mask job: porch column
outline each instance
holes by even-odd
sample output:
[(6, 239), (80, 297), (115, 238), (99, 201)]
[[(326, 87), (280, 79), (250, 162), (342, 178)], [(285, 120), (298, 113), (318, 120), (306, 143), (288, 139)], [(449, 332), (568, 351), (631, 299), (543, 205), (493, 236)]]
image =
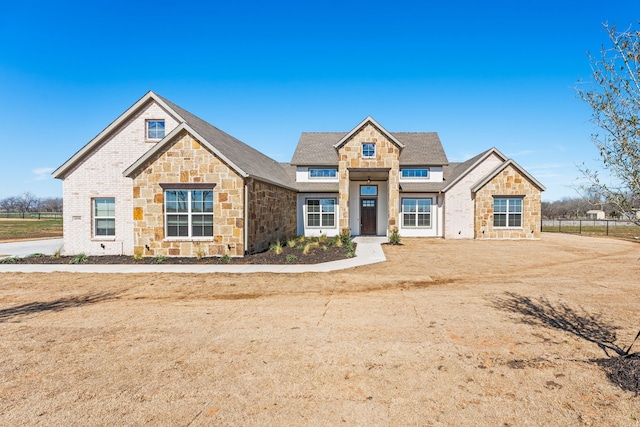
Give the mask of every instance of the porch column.
[(345, 229), (349, 229), (349, 195), (350, 177), (349, 172), (346, 166), (346, 162), (340, 161), (339, 168), (339, 232)]

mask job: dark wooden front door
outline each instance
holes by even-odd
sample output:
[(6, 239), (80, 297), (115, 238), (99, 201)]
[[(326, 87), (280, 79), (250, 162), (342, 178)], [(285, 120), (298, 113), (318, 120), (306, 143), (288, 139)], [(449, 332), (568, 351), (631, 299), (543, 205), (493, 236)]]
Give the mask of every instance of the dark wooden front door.
[(361, 226), (360, 235), (376, 235), (377, 228), (376, 213), (377, 212), (376, 205), (376, 199), (361, 199), (361, 210), (360, 214), (361, 222)]

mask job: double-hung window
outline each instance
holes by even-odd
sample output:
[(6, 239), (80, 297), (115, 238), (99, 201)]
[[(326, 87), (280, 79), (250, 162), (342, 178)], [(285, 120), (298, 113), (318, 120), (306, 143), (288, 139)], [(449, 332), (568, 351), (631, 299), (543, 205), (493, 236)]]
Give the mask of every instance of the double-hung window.
[(115, 198), (93, 198), (94, 222), (94, 236), (96, 237), (115, 236)]
[(164, 120), (147, 120), (146, 124), (147, 126), (147, 140), (158, 140), (164, 138), (165, 134), (165, 124)]
[(173, 190), (167, 189), (165, 192), (165, 214), (166, 236), (170, 238), (192, 238), (213, 237), (213, 190)]
[(334, 228), (336, 223), (335, 216), (335, 199), (307, 199), (306, 206), (307, 204), (307, 227), (317, 227)]
[(402, 226), (406, 228), (426, 228), (431, 227), (431, 204), (432, 200), (429, 198), (420, 199), (406, 198), (402, 198)]
[(494, 198), (493, 227), (522, 227), (522, 198)]

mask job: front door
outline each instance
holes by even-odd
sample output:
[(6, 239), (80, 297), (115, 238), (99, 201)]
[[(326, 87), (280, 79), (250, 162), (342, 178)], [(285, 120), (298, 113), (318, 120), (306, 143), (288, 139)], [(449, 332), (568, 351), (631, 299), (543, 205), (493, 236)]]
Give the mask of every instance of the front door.
[(376, 199), (361, 199), (361, 210), (360, 214), (361, 222), (361, 226), (360, 235), (376, 235), (377, 229), (376, 212), (377, 214), (376, 203)]

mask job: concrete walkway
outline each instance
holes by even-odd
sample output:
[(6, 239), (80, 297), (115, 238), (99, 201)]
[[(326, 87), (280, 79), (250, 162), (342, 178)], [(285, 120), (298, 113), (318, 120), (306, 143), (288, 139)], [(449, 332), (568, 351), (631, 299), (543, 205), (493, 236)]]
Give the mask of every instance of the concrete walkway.
[(57, 272), (97, 273), (252, 273), (261, 272), (286, 273), (327, 272), (382, 262), (386, 260), (381, 244), (387, 241), (387, 237), (366, 237), (360, 236), (353, 239), (357, 243), (356, 252), (356, 257), (318, 264), (255, 265), (247, 264), (197, 264), (177, 265), (173, 264), (141, 265), (132, 265), (126, 264), (116, 265), (88, 264), (79, 265), (59, 264), (0, 264), (0, 273), (7, 272), (42, 273)]

